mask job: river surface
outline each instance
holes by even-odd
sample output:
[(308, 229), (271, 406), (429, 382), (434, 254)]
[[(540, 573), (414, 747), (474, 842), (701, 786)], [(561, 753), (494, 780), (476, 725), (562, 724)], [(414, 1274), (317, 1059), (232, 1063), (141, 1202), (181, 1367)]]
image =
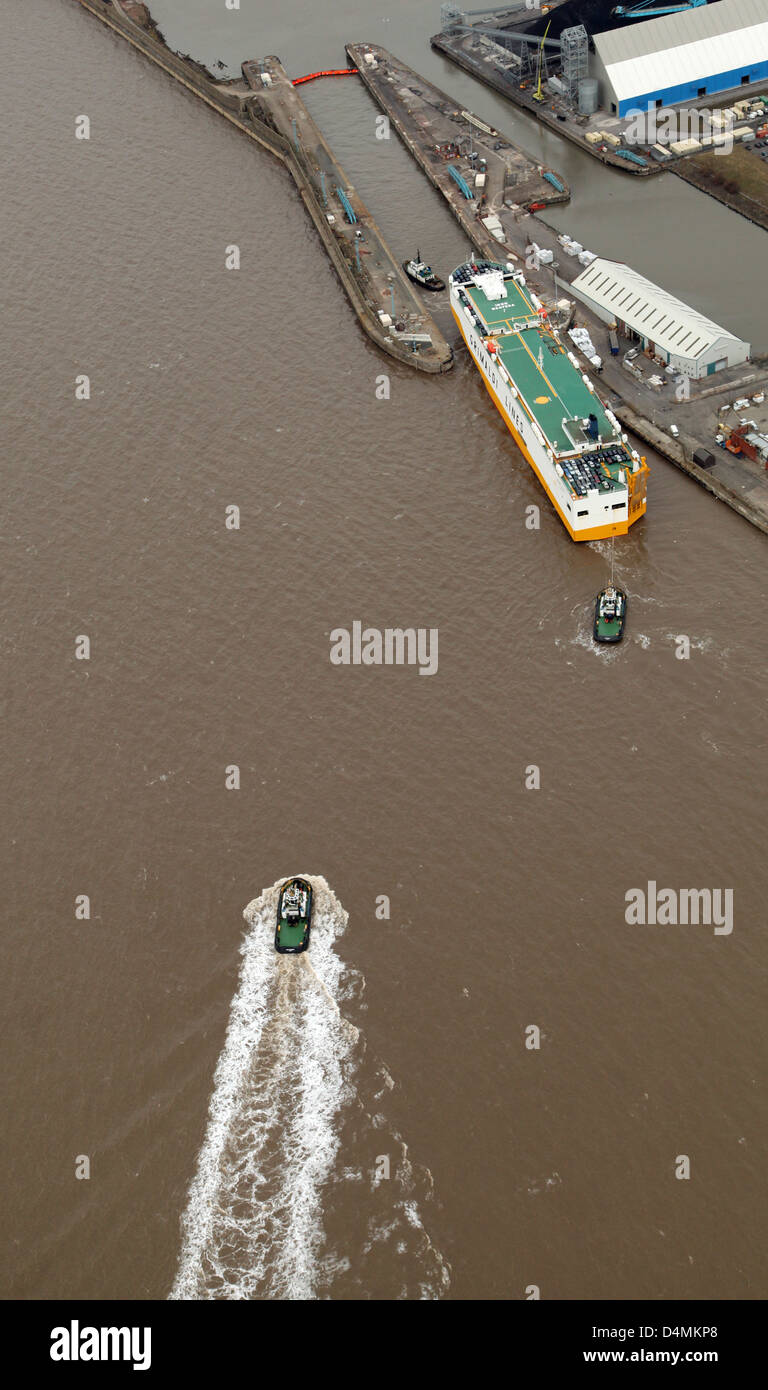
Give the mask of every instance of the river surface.
[[(362, 334), (286, 171), (69, 0), (0, 0), (4, 118), (3, 605), (5, 777), (3, 1293), (8, 1298), (523, 1298), (533, 1285), (548, 1299), (765, 1297), (765, 538), (665, 462), (651, 457), (648, 516), (615, 545), (616, 576), (630, 594), (627, 638), (616, 650), (596, 650), (590, 636), (592, 598), (611, 572), (608, 544), (572, 544), (462, 351), (445, 378), (425, 378), (381, 357)], [(213, 64), (277, 53), (293, 74), (342, 64), (344, 40), (380, 42), (566, 174), (575, 196), (556, 218), (586, 245), (629, 262), (765, 349), (765, 235), (668, 174), (647, 185), (598, 166), (429, 50), (440, 12), (436, 3), (244, 4), (238, 13), (210, 0), (155, 0), (153, 10), (171, 45)], [(309, 87), (306, 99), (400, 260), (420, 246), (442, 273), (466, 258), (466, 238), (397, 141), (377, 142), (371, 101), (353, 80)], [(329, 634), (353, 623), (438, 629), (439, 669), (332, 666)], [(628, 925), (624, 894), (652, 881), (665, 888), (733, 889), (733, 927)], [(277, 959), (270, 947), (277, 881), (295, 872), (312, 876), (318, 903), (314, 945), (303, 959)], [(90, 376), (90, 400), (75, 400), (75, 377)], [(229, 245), (240, 246), (241, 270), (224, 270)], [(91, 140), (73, 137), (81, 114), (90, 116)], [(529, 506), (541, 507), (540, 530), (525, 529)], [(75, 917), (78, 895), (89, 895), (90, 918)]]

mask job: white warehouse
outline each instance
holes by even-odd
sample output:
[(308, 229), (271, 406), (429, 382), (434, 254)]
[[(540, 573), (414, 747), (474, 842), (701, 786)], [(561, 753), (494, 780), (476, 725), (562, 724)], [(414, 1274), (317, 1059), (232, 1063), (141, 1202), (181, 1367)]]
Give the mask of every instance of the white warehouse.
[(571, 283), (572, 291), (607, 324), (616, 324), (618, 329), (658, 356), (682, 375), (697, 379), (749, 360), (751, 346), (653, 283), (625, 264), (599, 257)]
[(720, 0), (673, 15), (651, 19), (593, 36), (595, 52), (592, 72), (599, 82), (601, 106), (622, 117), (632, 110), (705, 100), (710, 95), (768, 80), (768, 8), (765, 0)]

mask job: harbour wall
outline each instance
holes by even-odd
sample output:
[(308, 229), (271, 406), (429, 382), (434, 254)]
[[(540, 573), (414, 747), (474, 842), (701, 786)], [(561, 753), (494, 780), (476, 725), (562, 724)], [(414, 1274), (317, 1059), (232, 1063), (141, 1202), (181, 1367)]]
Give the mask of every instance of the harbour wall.
[(640, 438), (698, 483), (719, 500), (725, 503), (763, 533), (768, 534), (768, 515), (763, 507), (753, 505), (748, 499), (716, 478), (706, 469), (696, 464), (692, 457), (692, 452), (702, 444), (692, 437), (681, 435), (679, 440), (672, 440), (666, 432), (638, 413), (630, 406), (623, 404), (613, 406), (614, 412), (624, 427)]
[(520, 109), (526, 111), (539, 122), (603, 163), (624, 173), (637, 177), (652, 177), (660, 172), (660, 166), (648, 164), (644, 167), (630, 162), (607, 151), (603, 152), (588, 142), (569, 125), (561, 123), (544, 108), (539, 106), (511, 84), (506, 84), (488, 65), (473, 61), (450, 36), (439, 34), (430, 39), (431, 46), (469, 74), (497, 91)]
[(374, 305), (370, 303), (352, 265), (347, 261), (327, 220), (323, 208), (297, 153), (286, 139), (259, 119), (253, 112), (251, 93), (228, 89), (227, 84), (217, 82), (192, 60), (175, 54), (158, 38), (127, 16), (118, 0), (75, 0), (81, 7), (98, 18), (251, 139), (283, 162), (290, 173), (364, 331), (381, 350), (408, 366), (432, 374), (446, 372), (453, 364), (453, 352), (435, 329), (439, 348), (430, 356), (413, 353), (407, 345), (400, 343), (386, 332), (380, 322)]

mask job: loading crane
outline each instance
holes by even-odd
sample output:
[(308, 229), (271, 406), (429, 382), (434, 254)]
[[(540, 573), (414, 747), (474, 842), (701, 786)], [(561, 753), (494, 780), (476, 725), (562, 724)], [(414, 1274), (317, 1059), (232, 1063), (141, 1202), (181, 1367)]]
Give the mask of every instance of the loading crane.
[(544, 44), (552, 21), (550, 20), (547, 25), (543, 35), (539, 49), (538, 58), (537, 85), (535, 92), (532, 93), (533, 99), (539, 103), (545, 100), (542, 90), (542, 74), (544, 55)]
[(644, 19), (682, 13), (707, 5), (708, 0), (685, 0), (687, 2), (664, 6), (653, 6), (653, 0), (641, 0), (638, 4), (626, 6), (622, 5), (616, 6), (612, 12), (613, 16), (629, 19)]

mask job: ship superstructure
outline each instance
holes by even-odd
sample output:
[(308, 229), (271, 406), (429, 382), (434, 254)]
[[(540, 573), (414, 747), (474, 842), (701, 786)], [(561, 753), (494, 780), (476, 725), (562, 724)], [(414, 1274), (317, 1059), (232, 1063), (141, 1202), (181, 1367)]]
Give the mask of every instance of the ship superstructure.
[(616, 417), (601, 400), (588, 374), (581, 369), (575, 353), (567, 349), (549, 322), (544, 305), (526, 285), (525, 276), (511, 265), (475, 260), (458, 267), (449, 278), (451, 308), (471, 354), (496, 405), (573, 540), (589, 540), (623, 534), (645, 513), (648, 469), (645, 460), (630, 445)]

